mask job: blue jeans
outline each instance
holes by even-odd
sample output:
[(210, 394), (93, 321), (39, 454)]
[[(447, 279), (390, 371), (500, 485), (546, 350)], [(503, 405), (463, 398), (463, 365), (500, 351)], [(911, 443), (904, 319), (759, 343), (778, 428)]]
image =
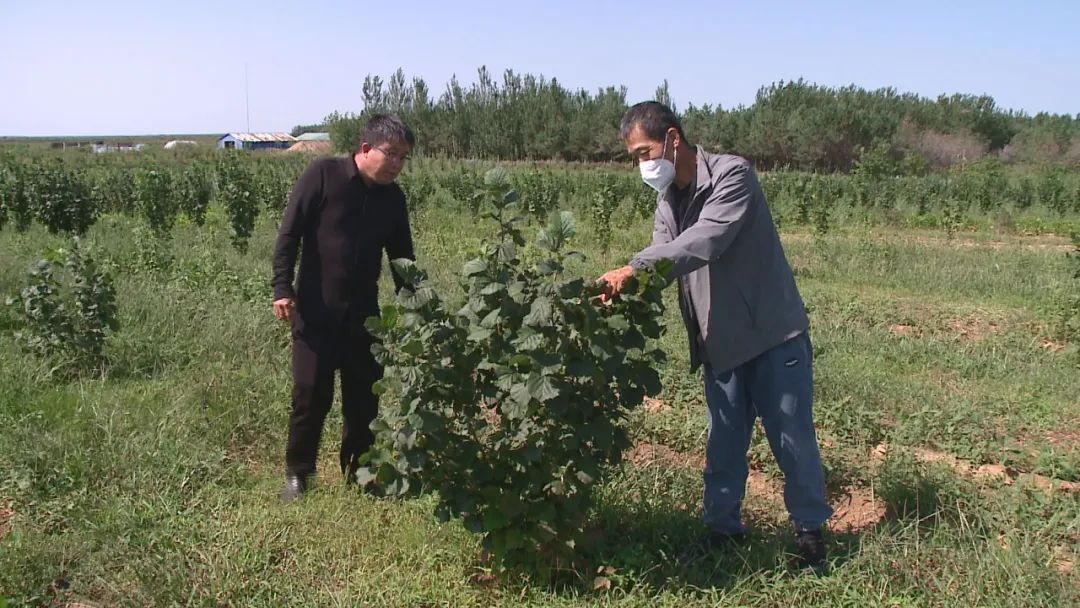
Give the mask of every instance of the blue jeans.
[(708, 434), (704, 475), (704, 518), (706, 525), (716, 532), (732, 534), (743, 531), (740, 512), (749, 470), (747, 456), (756, 416), (760, 416), (772, 451), (785, 477), (784, 500), (791, 519), (798, 530), (818, 530), (833, 512), (825, 500), (824, 477), (812, 417), (812, 350), (808, 333), (804, 332), (732, 370), (718, 373), (705, 366), (705, 391), (708, 413)]

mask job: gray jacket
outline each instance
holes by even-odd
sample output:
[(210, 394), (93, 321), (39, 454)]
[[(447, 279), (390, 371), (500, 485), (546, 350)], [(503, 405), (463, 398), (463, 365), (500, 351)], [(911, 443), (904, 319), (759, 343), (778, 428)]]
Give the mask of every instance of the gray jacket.
[(650, 266), (661, 259), (669, 259), (674, 265), (669, 279), (678, 278), (680, 304), (690, 340), (692, 370), (707, 362), (716, 373), (730, 370), (808, 329), (808, 318), (759, 182), (748, 160), (737, 156), (710, 154), (698, 146), (696, 188), (690, 198), (681, 223), (676, 223), (674, 186), (658, 196), (652, 243), (630, 261), (635, 268)]

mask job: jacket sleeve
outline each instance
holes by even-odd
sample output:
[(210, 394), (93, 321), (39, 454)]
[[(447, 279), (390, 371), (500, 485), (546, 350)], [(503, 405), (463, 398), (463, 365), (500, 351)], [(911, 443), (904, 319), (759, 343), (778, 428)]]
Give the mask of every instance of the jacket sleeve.
[(676, 237), (658, 244), (654, 230), (654, 243), (636, 255), (631, 261), (631, 265), (637, 268), (649, 267), (663, 259), (668, 259), (674, 264), (667, 279), (671, 280), (692, 272), (717, 259), (733, 241), (748, 216), (748, 211), (753, 193), (751, 187), (753, 182), (749, 163), (744, 160), (726, 170), (714, 186), (709, 198), (705, 201), (697, 221)]
[[(415, 260), (414, 244), (412, 236), (407, 206), (403, 196), (400, 205), (400, 211), (393, 231), (387, 241), (385, 249), (390, 261), (403, 258)], [(391, 265), (391, 272), (395, 287), (395, 291), (399, 291), (406, 284)]]
[(274, 250), (272, 266), (273, 272), (272, 279), (273, 299), (289, 298), (295, 299), (294, 286), (295, 266), (302, 238), (307, 226), (307, 222), (322, 196), (322, 172), (319, 162), (314, 160), (302, 174), (291, 191), (282, 222), (279, 228)]

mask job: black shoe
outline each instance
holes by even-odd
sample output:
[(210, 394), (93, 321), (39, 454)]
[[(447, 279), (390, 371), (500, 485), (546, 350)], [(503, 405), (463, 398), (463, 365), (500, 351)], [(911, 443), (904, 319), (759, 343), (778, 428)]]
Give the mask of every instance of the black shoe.
[(827, 565), (827, 550), (821, 529), (812, 531), (800, 531), (796, 533), (795, 546), (798, 557), (798, 563), (801, 568), (810, 568), (821, 572)]
[(307, 481), (307, 477), (303, 475), (286, 474), (286, 483), (280, 494), (280, 499), (282, 503), (290, 503), (298, 498), (307, 491), (308, 487)]

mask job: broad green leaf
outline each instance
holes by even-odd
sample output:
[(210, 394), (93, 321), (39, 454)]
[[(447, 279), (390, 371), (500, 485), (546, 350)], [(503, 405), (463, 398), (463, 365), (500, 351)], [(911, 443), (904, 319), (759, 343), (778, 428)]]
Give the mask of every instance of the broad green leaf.
[(506, 527), (509, 523), (509, 519), (507, 517), (501, 510), (494, 508), (489, 508), (484, 511), (483, 518), (483, 526), (485, 530), (490, 531)]
[(505, 242), (500, 245), (498, 251), (498, 261), (505, 264), (513, 262), (517, 256), (517, 247), (515, 243), (511, 242)]
[(471, 277), (475, 275), (483, 274), (487, 271), (488, 265), (487, 261), (482, 259), (472, 259), (464, 264), (462, 274), (467, 277)]
[(496, 167), (487, 171), (484, 176), (484, 185), (490, 188), (499, 188), (507, 186), (509, 183), (509, 173), (504, 167)]
[(545, 260), (537, 265), (537, 272), (542, 276), (548, 276), (554, 274), (563, 270), (563, 266), (554, 260)]
[(564, 363), (564, 359), (559, 353), (549, 352), (543, 352), (532, 355), (536, 365), (539, 366), (543, 375), (550, 375), (558, 373), (563, 370)]
[(475, 326), (470, 328), (467, 338), (469, 341), (476, 342), (486, 341), (493, 335), (494, 331), (493, 329), (479, 326)]
[(424, 351), (424, 345), (419, 339), (412, 339), (401, 346), (401, 351), (412, 356), (420, 356)]
[(388, 388), (387, 382), (384, 380), (379, 380), (372, 384), (372, 393), (377, 396), (381, 396), (387, 392)]
[(398, 295), (398, 301), (404, 306), (413, 310), (419, 309), (434, 299), (435, 295), (433, 290), (429, 287), (419, 287), (415, 292), (407, 288), (403, 288)]
[(525, 384), (518, 382), (511, 386), (509, 394), (509, 399), (503, 401), (500, 405), (500, 409), (504, 416), (513, 420), (524, 418), (528, 412), (528, 408), (531, 396)]
[(480, 326), (486, 328), (493, 328), (499, 325), (502, 320), (502, 313), (501, 309), (497, 308), (488, 313), (481, 321)]
[(525, 294), (526, 283), (522, 281), (516, 280), (509, 283), (507, 289), (508, 295), (516, 301), (520, 301), (520, 297)]
[(379, 417), (372, 421), (369, 427), (375, 434), (379, 435), (391, 431), (390, 427), (387, 423), (383, 418)]
[(521, 377), (518, 373), (507, 371), (507, 368), (501, 368), (499, 372), (506, 372), (499, 375), (496, 380), (496, 386), (501, 390), (507, 392), (511, 392), (516, 384), (520, 381)]
[(538, 243), (542, 248), (554, 252), (558, 252), (575, 233), (575, 221), (572, 213), (565, 211), (555, 211), (549, 216), (547, 224), (538, 234)]
[(626, 331), (630, 326), (625, 316), (620, 314), (616, 314), (607, 318), (607, 324), (613, 329), (617, 331)]
[(523, 320), (524, 324), (535, 326), (549, 326), (552, 321), (553, 308), (551, 299), (547, 297), (539, 297), (533, 301), (528, 314)]
[(416, 429), (425, 433), (433, 433), (441, 430), (444, 426), (442, 417), (432, 412), (426, 411), (422, 411), (410, 417), (410, 421), (416, 428)]
[(364, 325), (367, 330), (374, 335), (379, 336), (383, 335), (394, 327), (397, 319), (397, 311), (396, 307), (384, 307), (381, 316), (377, 317), (369, 317), (365, 320)]
[(543, 334), (539, 333), (530, 333), (523, 335), (514, 341), (514, 346), (521, 350), (530, 351), (541, 347), (545, 341)]
[(550, 376), (544, 376), (535, 372), (530, 374), (527, 383), (528, 393), (540, 402), (544, 402), (559, 396), (559, 391)]

